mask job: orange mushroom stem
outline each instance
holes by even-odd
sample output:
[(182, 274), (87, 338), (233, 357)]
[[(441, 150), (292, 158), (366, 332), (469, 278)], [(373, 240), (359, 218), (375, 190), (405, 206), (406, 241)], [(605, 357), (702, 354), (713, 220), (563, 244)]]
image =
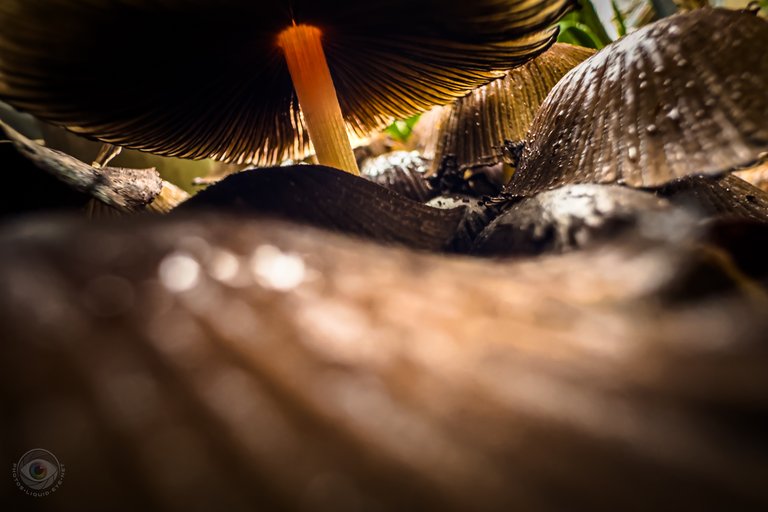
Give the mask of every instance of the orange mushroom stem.
[(322, 45), (322, 31), (314, 26), (300, 24), (294, 25), (280, 33), (278, 37), (278, 44), (283, 49), (289, 70), (309, 134), (320, 164), (340, 169), (355, 175), (360, 174), (349, 140), (338, 99)]

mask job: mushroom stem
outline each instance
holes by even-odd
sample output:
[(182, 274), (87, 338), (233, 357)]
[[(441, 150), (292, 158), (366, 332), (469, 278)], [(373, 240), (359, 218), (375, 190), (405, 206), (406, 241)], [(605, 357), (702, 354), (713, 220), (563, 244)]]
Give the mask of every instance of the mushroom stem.
[(320, 164), (340, 169), (355, 175), (359, 175), (359, 170), (349, 140), (335, 89), (322, 46), (322, 31), (314, 26), (298, 24), (281, 32), (278, 38), (278, 44), (284, 50), (285, 56), (308, 131)]

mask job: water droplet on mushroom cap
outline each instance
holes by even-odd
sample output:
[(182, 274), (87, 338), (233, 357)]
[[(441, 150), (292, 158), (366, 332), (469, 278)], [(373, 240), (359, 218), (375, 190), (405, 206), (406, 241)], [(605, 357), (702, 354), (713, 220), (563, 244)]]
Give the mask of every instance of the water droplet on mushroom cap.
[[(724, 9), (702, 9), (666, 18), (639, 29), (611, 44), (573, 70), (556, 85), (534, 120), (520, 165), (506, 189), (512, 195), (528, 195), (566, 183), (611, 183), (621, 179), (632, 187), (655, 187), (688, 175), (723, 173), (755, 161), (768, 147), (768, 62), (763, 51), (745, 51), (746, 47), (758, 49), (768, 48), (768, 22), (750, 15)], [(552, 114), (565, 108), (589, 115), (568, 115), (559, 120)], [(556, 141), (564, 137), (571, 141), (566, 149), (557, 147)], [(598, 86), (594, 84), (595, 77), (603, 77)], [(710, 36), (721, 33), (719, 42)], [(742, 47), (733, 43), (738, 40), (744, 41)], [(615, 171), (604, 172), (606, 165)]]

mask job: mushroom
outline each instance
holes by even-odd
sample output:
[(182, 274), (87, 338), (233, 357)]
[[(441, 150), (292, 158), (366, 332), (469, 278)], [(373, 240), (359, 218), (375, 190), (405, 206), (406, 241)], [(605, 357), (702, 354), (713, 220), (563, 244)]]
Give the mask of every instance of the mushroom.
[(218, 211), (246, 217), (258, 216), (283, 219), (372, 240), (382, 244), (405, 246), (421, 250), (440, 251), (449, 248), (457, 230), (465, 216), (463, 209), (446, 210), (430, 207), (377, 183), (326, 167), (314, 165), (299, 165), (253, 170), (246, 170), (230, 176), (200, 192), (177, 208), (176, 213), (183, 215), (198, 211)]
[[(222, 0), (212, 3), (187, 0), (96, 2), (90, 0), (4, 0), (0, 6), (0, 95), (12, 104), (46, 120), (107, 143), (169, 156), (214, 159), (242, 163), (272, 164), (307, 152), (311, 138), (320, 163), (354, 173), (358, 172), (347, 137), (347, 128), (361, 135), (388, 123), (394, 117), (405, 117), (448, 102), (522, 64), (551, 45), (557, 29), (549, 27), (572, 5), (572, 0), (385, 1), (305, 1), (255, 2), (251, 0)], [(104, 27), (104, 34), (93, 33), (92, 26)]]
[(696, 215), (708, 218), (725, 218), (748, 219), (764, 223), (768, 222), (768, 193), (733, 174), (728, 174), (724, 176), (693, 176), (673, 182), (659, 190), (659, 194), (665, 197), (674, 204), (687, 209)]
[(427, 176), (431, 162), (417, 151), (393, 151), (379, 156), (367, 159), (361, 164), (361, 172), (362, 176), (382, 186), (416, 201), (425, 202), (431, 199), (436, 193)]
[(471, 249), (474, 254), (484, 256), (517, 256), (564, 252), (584, 248), (592, 244), (614, 239), (620, 234), (649, 222), (657, 222), (659, 212), (670, 212), (670, 203), (654, 194), (615, 185), (586, 185), (571, 185), (538, 194), (514, 204), (496, 218), (477, 236)]
[(551, 89), (570, 70), (595, 52), (591, 49), (558, 43), (528, 63), (508, 72), (505, 77), (478, 88), (449, 106), (435, 108), (440, 111), (437, 130), (433, 132), (436, 138), (433, 171), (446, 164), (446, 159), (454, 159), (458, 171), (468, 177), (479, 169), (505, 164), (506, 182), (517, 164), (522, 143), (537, 111)]
[(642, 28), (607, 47), (571, 71), (552, 90), (536, 116), (518, 169), (508, 185), (508, 192), (525, 196), (571, 183), (617, 183), (637, 187), (657, 187), (684, 176), (701, 174), (716, 175), (759, 161), (768, 151), (768, 94), (768, 22), (750, 13), (708, 8), (673, 16)]

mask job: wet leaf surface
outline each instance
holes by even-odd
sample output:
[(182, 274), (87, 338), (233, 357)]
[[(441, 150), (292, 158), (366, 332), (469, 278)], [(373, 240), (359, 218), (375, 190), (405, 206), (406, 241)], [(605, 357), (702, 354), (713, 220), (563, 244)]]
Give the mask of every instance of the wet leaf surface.
[(418, 249), (439, 251), (449, 244), (463, 215), (461, 210), (442, 210), (428, 207), (370, 181), (328, 167), (303, 165), (297, 166), (249, 170), (231, 176), (201, 192), (178, 208), (179, 212), (206, 210), (248, 213), (253, 216), (270, 216), (287, 219), (336, 231), (360, 236), (384, 243), (395, 243)]

